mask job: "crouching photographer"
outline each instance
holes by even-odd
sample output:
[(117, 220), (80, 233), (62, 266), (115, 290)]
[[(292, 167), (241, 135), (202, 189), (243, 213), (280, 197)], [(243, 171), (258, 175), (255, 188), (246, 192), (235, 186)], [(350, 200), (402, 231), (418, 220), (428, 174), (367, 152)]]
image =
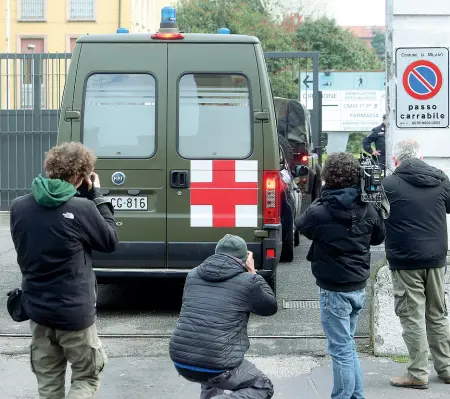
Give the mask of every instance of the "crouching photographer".
[(300, 233), (313, 241), (306, 259), (311, 262), (313, 274), (320, 289), (321, 322), (328, 341), (328, 351), (333, 361), (334, 385), (331, 398), (348, 399), (352, 398), (359, 399), (364, 398), (362, 373), (354, 342), (354, 336), (359, 315), (364, 306), (366, 282), (370, 275), (370, 245), (380, 245), (385, 239), (384, 221), (374, 204), (362, 201), (361, 178), (362, 174), (360, 162), (351, 154), (345, 153), (330, 154), (323, 170), (325, 184), (322, 188), (321, 197), (314, 201), (306, 211), (296, 221), (296, 226)]
[(92, 265), (92, 251), (111, 252), (115, 250), (118, 240), (112, 205), (101, 195), (99, 178), (93, 171), (96, 158), (93, 153), (81, 144), (72, 142), (59, 145), (51, 149), (46, 155), (44, 167), (47, 178), (40, 175), (33, 180), (30, 194), (15, 199), (11, 205), (10, 214), (11, 234), (17, 254), (17, 259), (22, 275), (22, 290), (15, 290), (14, 298), (21, 307), (19, 320), (10, 312), (16, 322), (30, 319), (32, 335), (30, 350), (31, 367), (37, 379), (40, 399), (65, 398), (65, 377), (67, 362), (71, 362), (72, 382), (67, 398), (93, 398), (98, 390), (101, 373), (108, 361), (96, 330), (96, 280)]

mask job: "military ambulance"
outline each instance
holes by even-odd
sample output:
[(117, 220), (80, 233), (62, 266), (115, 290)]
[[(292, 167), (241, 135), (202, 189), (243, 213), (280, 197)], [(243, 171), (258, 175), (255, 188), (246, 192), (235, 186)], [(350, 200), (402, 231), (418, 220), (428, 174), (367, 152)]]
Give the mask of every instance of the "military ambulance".
[(231, 34), (223, 29), (216, 34), (183, 34), (177, 29), (175, 8), (165, 7), (162, 11), (161, 28), (156, 34), (129, 34), (125, 29), (110, 35), (86, 35), (77, 40), (70, 65), (63, 99), (57, 143), (78, 140), (93, 150), (97, 157), (96, 171), (99, 175), (103, 194), (109, 198), (115, 209), (120, 243), (114, 254), (93, 253), (94, 267), (99, 284), (131, 278), (183, 276), (214, 252), (217, 241), (227, 233), (236, 234), (244, 238), (254, 255), (257, 271), (275, 288), (277, 267), (283, 250), (293, 252), (293, 220), (300, 213), (301, 195), (290, 177), (278, 144), (276, 116), (263, 52), (258, 38)]

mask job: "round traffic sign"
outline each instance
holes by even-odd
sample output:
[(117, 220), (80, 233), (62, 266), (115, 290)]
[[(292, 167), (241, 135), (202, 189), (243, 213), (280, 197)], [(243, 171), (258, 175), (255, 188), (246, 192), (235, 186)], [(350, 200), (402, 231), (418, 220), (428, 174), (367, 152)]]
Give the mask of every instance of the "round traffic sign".
[(420, 60), (410, 64), (403, 75), (403, 85), (407, 93), (413, 98), (417, 100), (428, 100), (438, 94), (442, 86), (442, 74), (438, 67), (430, 61)]
[(425, 60), (419, 60), (409, 65), (406, 69), (403, 76), (403, 84), (406, 91), (412, 98), (419, 100), (427, 100), (432, 98), (438, 94), (442, 86), (442, 74), (439, 68), (432, 62)]

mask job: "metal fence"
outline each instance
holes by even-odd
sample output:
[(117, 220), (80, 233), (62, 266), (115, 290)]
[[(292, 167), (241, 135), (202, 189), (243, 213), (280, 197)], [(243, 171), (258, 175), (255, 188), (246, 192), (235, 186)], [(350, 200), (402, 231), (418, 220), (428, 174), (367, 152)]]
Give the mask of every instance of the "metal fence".
[[(17, 53), (15, 54), (0, 54), (0, 211), (8, 211), (13, 199), (29, 192), (33, 178), (43, 171), (43, 156), (56, 142), (61, 103), (71, 58), (71, 53), (57, 54), (31, 54)], [(301, 83), (299, 80), (301, 71), (312, 71), (317, 68), (315, 54), (295, 53), (266, 53), (267, 67), (271, 80), (274, 95), (290, 98), (299, 99)]]
[(46, 151), (56, 143), (60, 109), (67, 74), (70, 63), (71, 54), (19, 54), (0, 54), (0, 210), (8, 210), (12, 200), (18, 196), (23, 195), (29, 192), (32, 179), (43, 170), (43, 158)]

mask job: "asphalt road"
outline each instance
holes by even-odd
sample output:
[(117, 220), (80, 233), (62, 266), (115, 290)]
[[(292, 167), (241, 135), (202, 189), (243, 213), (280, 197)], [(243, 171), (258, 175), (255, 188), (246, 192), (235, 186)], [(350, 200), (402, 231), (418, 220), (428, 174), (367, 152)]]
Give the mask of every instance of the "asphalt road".
[[(168, 338), (174, 327), (181, 303), (182, 286), (180, 282), (158, 280), (151, 283), (101, 286), (98, 304), (98, 328), (110, 360), (98, 398), (112, 399), (157, 397), (161, 399), (179, 397), (190, 399), (199, 398), (199, 387), (178, 377), (168, 356)], [(332, 385), (332, 370), (329, 358), (304, 356), (326, 354), (326, 345), (320, 323), (318, 304), (318, 290), (305, 257), (309, 246), (309, 241), (302, 237), (294, 262), (279, 265), (278, 290), (279, 311), (273, 318), (251, 317), (248, 331), (253, 337), (248, 355), (274, 382), (275, 396), (290, 399), (304, 399), (329, 398)], [(6, 309), (6, 294), (9, 289), (20, 286), (20, 274), (9, 232), (9, 221), (7, 215), (0, 215), (0, 398), (34, 399), (38, 397), (36, 381), (29, 368), (28, 337), (11, 337), (7, 334), (29, 334), (29, 323), (16, 323), (11, 320)], [(367, 399), (382, 399), (419, 397), (436, 398), (447, 397), (448, 387), (438, 381), (434, 374), (430, 379), (430, 390), (423, 392), (413, 392), (390, 387), (388, 381), (390, 375), (403, 373), (405, 364), (394, 363), (391, 359), (373, 358), (361, 353)], [(368, 280), (366, 308), (361, 317), (357, 332), (361, 336), (369, 336), (370, 307), (372, 300), (372, 283)], [(283, 308), (284, 301), (308, 301), (293, 309)], [(372, 253), (373, 265), (383, 259), (383, 252), (375, 249)], [(369, 343), (369, 339), (360, 339), (360, 350)]]
[[(191, 383), (178, 376), (170, 359), (158, 357), (139, 357), (124, 357), (110, 359), (101, 382), (98, 399), (199, 399), (200, 384)], [(272, 357), (254, 357), (248, 358), (269, 376), (273, 383), (275, 392), (273, 398), (294, 399), (329, 399), (333, 382), (331, 363), (329, 359), (319, 359), (307, 356), (276, 356)], [(433, 370), (429, 379), (430, 388), (424, 391), (391, 387), (388, 378), (393, 375), (401, 375), (404, 371), (404, 364), (396, 363), (389, 359), (368, 357), (361, 355), (361, 363), (364, 375), (364, 391), (366, 399), (420, 399), (449, 398), (449, 386), (438, 380)], [(30, 369), (28, 356), (0, 356), (0, 397), (6, 399), (38, 399), (36, 380)], [(66, 376), (66, 391), (70, 385), (70, 370)]]
[[(301, 245), (297, 248), (294, 262), (287, 264), (280, 264), (278, 271), (278, 291), (279, 311), (275, 316), (267, 318), (255, 316), (250, 317), (249, 334), (258, 337), (260, 346), (254, 345), (256, 355), (267, 353), (268, 347), (277, 352), (280, 348), (263, 340), (278, 336), (305, 336), (305, 341), (289, 339), (285, 341), (284, 352), (313, 353), (324, 349), (318, 306), (318, 289), (310, 271), (310, 265), (305, 258), (310, 243), (302, 236)], [(98, 332), (103, 335), (131, 335), (150, 334), (159, 336), (170, 335), (174, 327), (181, 303), (182, 285), (179, 281), (158, 281), (131, 284), (100, 286), (98, 305)], [(20, 272), (15, 260), (15, 251), (10, 237), (8, 215), (2, 214), (0, 220), (0, 294), (0, 334), (29, 334), (29, 323), (16, 323), (10, 319), (6, 309), (6, 293), (11, 289), (20, 286)], [(360, 319), (357, 335), (369, 336), (369, 309), (371, 302), (371, 281), (368, 282), (366, 307)], [(300, 304), (297, 308), (284, 309), (283, 302), (292, 301), (313, 301)], [(382, 258), (382, 252), (373, 252), (373, 263)], [(315, 343), (312, 337), (318, 337)]]

